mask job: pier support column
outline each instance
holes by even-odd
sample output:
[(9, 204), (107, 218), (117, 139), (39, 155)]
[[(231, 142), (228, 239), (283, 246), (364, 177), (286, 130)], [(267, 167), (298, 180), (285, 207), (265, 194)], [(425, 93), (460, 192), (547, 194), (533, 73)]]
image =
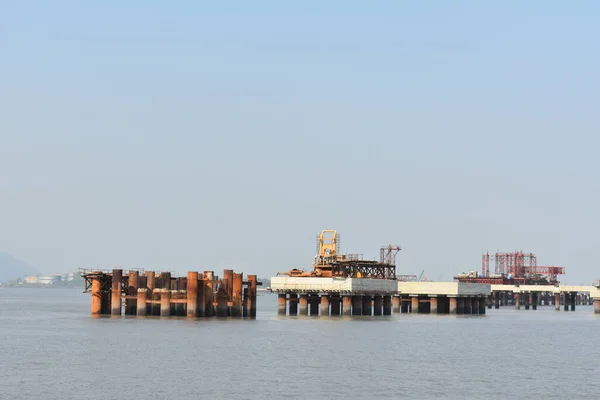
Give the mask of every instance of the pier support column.
[(383, 300), (382, 296), (376, 295), (377, 296), (373, 296), (373, 307), (374, 307), (373, 311), (373, 315), (378, 316), (382, 316)]
[(529, 310), (530, 309), (531, 299), (531, 293), (523, 293), (523, 299), (525, 303), (525, 310)]
[(398, 296), (393, 296), (392, 301), (392, 312), (395, 313), (400, 313), (400, 303), (401, 305), (400, 297)]
[(539, 302), (538, 293), (535, 292), (531, 292), (532, 304), (532, 308), (533, 310), (537, 310), (538, 302)]
[(569, 308), (570, 296), (568, 292), (564, 292), (563, 297), (564, 312), (565, 311), (569, 311)]
[(408, 313), (411, 303), (410, 299), (406, 297), (400, 297), (400, 305), (401, 313)]
[[(145, 272), (146, 282), (146, 286), (148, 290), (147, 297), (148, 299), (152, 300), (153, 298), (152, 293), (155, 288), (156, 288), (155, 281), (155, 272), (153, 271), (147, 271)], [(154, 306), (151, 302), (146, 305), (147, 306), (147, 310), (146, 315), (153, 315), (153, 310)]]
[(479, 300), (479, 314), (483, 315), (486, 314), (486, 305), (487, 297), (480, 297)]
[(299, 299), (299, 305), (300, 311), (299, 309), (300, 315), (308, 315), (308, 295), (306, 294), (300, 294)]
[(518, 310), (520, 309), (520, 293), (514, 293), (514, 299), (515, 309)]
[(372, 296), (368, 295), (364, 295), (363, 297), (362, 295), (362, 315), (369, 316), (373, 315), (372, 314)]
[[(204, 284), (205, 306), (205, 317), (214, 317), (214, 306), (213, 289), (213, 285), (214, 271), (204, 271)], [(243, 300), (246, 305), (245, 317), (249, 315), (249, 299), (250, 295), (249, 292), (249, 288), (247, 288), (245, 299)]]
[(125, 314), (128, 315), (136, 315), (137, 311), (137, 291), (138, 287), (139, 271), (130, 271), (128, 275), (128, 280), (127, 287), (125, 293), (129, 296), (136, 296), (136, 299), (126, 299)]
[(121, 315), (121, 303), (122, 281), (122, 269), (113, 269), (112, 274), (111, 300), (111, 315)]
[(242, 317), (242, 307), (243, 285), (243, 273), (233, 273), (233, 289), (232, 302), (231, 313), (232, 317)]
[(493, 307), (494, 299), (494, 295), (493, 293), (486, 297), (486, 304), (488, 309), (491, 309)]
[(419, 299), (417, 296), (413, 296), (412, 298), (411, 296), (411, 313), (418, 313), (419, 311)]
[(500, 298), (501, 294), (498, 292), (494, 292), (494, 307), (495, 309), (499, 309), (500, 307)]
[(344, 315), (352, 315), (352, 297), (350, 296), (343, 296), (342, 300), (343, 314)]
[[(218, 289), (217, 296), (217, 317), (227, 317), (228, 315), (228, 302), (229, 296), (226, 287), (225, 288), (226, 284)], [(284, 305), (285, 307), (285, 302)]]
[(391, 315), (392, 313), (392, 296), (384, 296), (383, 299), (383, 315)]
[(296, 316), (298, 313), (298, 298), (297, 294), (293, 293), (289, 295), (289, 315), (292, 316)]
[(471, 313), (474, 314), (479, 314), (479, 298), (475, 297), (471, 297), (473, 298), (470, 298), (471, 302)]
[(457, 299), (456, 297), (457, 307), (457, 314), (463, 314), (465, 313), (464, 308), (465, 310), (465, 299), (462, 297), (458, 297)]
[(450, 297), (449, 300), (449, 314), (457, 314), (457, 298), (455, 297)]
[(187, 317), (192, 318), (196, 318), (198, 309), (198, 272), (192, 271), (187, 272), (187, 291), (186, 295), (187, 307)]
[(309, 309), (310, 316), (319, 316), (320, 299), (319, 295), (314, 295), (314, 294), (309, 296), (309, 305), (310, 311)]
[(554, 294), (554, 299), (553, 303), (555, 307), (555, 311), (560, 311), (560, 294)]
[(340, 295), (331, 295), (330, 298), (330, 315), (333, 316), (340, 316), (341, 314), (340, 309), (341, 303), (341, 299)]
[(430, 313), (433, 314), (437, 314), (438, 312), (438, 298), (436, 297), (430, 297)]
[(102, 315), (102, 302), (101, 285), (101, 281), (96, 278), (92, 279), (91, 296), (91, 315), (93, 316)]
[(362, 315), (362, 296), (355, 295), (353, 296), (352, 297), (352, 314), (353, 316), (357, 316)]
[(593, 299), (594, 310), (594, 314), (600, 314), (600, 299)]
[(171, 291), (168, 289), (158, 289), (154, 291), (161, 293), (160, 294), (160, 316), (163, 317), (170, 317), (171, 313), (170, 302), (170, 297)]
[(571, 292), (571, 311), (575, 311), (576, 307), (574, 306), (576, 305), (577, 293), (575, 292)]
[(330, 298), (330, 296), (325, 294), (321, 296), (320, 303), (320, 315), (323, 316), (329, 316)]
[(464, 298), (464, 306), (463, 313), (466, 314), (472, 314), (472, 299), (468, 297)]
[(248, 309), (249, 307), (248, 313), (248, 317), (252, 318), (256, 318), (257, 304), (257, 275), (248, 275)]
[(286, 294), (284, 294), (280, 293), (279, 295), (278, 293), (278, 315), (286, 315)]
[(137, 290), (136, 316), (146, 316), (147, 314), (147, 309), (146, 302), (148, 293), (148, 289), (144, 288), (141, 288)]

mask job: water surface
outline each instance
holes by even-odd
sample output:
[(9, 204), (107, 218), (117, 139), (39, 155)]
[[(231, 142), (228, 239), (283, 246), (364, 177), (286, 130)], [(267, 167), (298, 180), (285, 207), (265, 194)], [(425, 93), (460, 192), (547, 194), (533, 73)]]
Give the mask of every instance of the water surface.
[(256, 320), (199, 320), (122, 317), (92, 319), (89, 314), (89, 296), (76, 289), (0, 289), (0, 399), (172, 399), (176, 398), (237, 399), (373, 399), (505, 399), (514, 398), (545, 399), (598, 399), (600, 356), (600, 317), (594, 315), (591, 306), (579, 306), (575, 312), (554, 311), (554, 306), (541, 306), (536, 311), (510, 308), (489, 311), (486, 316), (395, 315), (388, 317), (277, 317), (275, 295), (258, 296), (258, 314)]

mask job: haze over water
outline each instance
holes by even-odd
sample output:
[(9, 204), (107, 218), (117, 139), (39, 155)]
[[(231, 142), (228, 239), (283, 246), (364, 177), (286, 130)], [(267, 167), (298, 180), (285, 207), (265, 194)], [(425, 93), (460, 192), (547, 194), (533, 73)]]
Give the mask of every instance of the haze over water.
[(511, 307), (488, 311), (487, 316), (394, 315), (390, 317), (280, 317), (276, 315), (276, 295), (258, 296), (258, 313), (256, 321), (210, 320), (111, 318), (91, 319), (89, 312), (89, 295), (73, 289), (2, 289), (0, 293), (0, 399), (117, 399), (124, 398), (163, 399), (168, 398), (253, 399), (276, 398), (305, 399), (370, 399), (374, 398), (447, 399), (506, 399), (511, 398), (550, 399), (597, 399), (597, 372), (600, 365), (600, 317), (594, 315), (591, 306), (579, 306), (575, 312), (556, 312), (552, 306), (540, 306), (537, 311), (515, 310)]

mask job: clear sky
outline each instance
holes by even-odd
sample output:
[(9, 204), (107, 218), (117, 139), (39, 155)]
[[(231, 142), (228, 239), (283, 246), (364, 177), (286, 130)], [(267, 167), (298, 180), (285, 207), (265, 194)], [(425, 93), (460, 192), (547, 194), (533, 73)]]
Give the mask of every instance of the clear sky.
[(455, 1), (203, 2), (115, 1), (91, 2), (57, 1), (49, 2), (4, 1), (0, 9), (0, 248), (46, 272), (74, 270), (79, 267), (138, 268), (178, 271), (231, 268), (265, 277), (296, 267), (309, 268), (315, 252), (315, 236), (321, 229), (338, 229), (343, 251), (378, 258), (380, 245), (399, 244), (403, 249), (398, 257), (399, 273), (424, 273), (430, 280), (451, 279), (454, 274), (480, 268), (481, 252), (524, 250), (538, 254), (538, 264), (566, 266), (563, 282), (588, 284), (599, 278), (600, 128), (600, 1)]

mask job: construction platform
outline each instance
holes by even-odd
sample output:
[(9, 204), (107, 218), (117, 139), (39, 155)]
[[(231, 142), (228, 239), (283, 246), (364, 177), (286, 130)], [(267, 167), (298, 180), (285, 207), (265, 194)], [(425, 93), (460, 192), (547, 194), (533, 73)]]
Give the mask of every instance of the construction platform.
[(380, 248), (380, 261), (363, 260), (360, 254), (339, 254), (339, 236), (335, 230), (324, 230), (317, 237), (317, 254), (314, 260), (312, 272), (293, 269), (288, 272), (280, 273), (271, 279), (271, 290), (278, 294), (278, 315), (320, 315), (324, 316), (349, 315), (390, 315), (394, 313), (485, 314), (486, 300), (490, 294), (490, 285), (452, 282), (406, 282), (397, 280), (395, 257), (401, 247), (389, 245)]
[(83, 271), (82, 276), (85, 281), (85, 292), (91, 293), (91, 316), (111, 315), (115, 316), (128, 315), (140, 317), (153, 316), (167, 317), (176, 316), (193, 318), (202, 317), (227, 317), (256, 318), (256, 302), (258, 281), (256, 275), (248, 275), (245, 282), (241, 273), (235, 273), (231, 270), (225, 270), (222, 278), (215, 276), (213, 271), (205, 271), (201, 274), (195, 271), (188, 272), (186, 277), (173, 277), (170, 272), (157, 273), (153, 271), (130, 270), (114, 269), (110, 271)]

